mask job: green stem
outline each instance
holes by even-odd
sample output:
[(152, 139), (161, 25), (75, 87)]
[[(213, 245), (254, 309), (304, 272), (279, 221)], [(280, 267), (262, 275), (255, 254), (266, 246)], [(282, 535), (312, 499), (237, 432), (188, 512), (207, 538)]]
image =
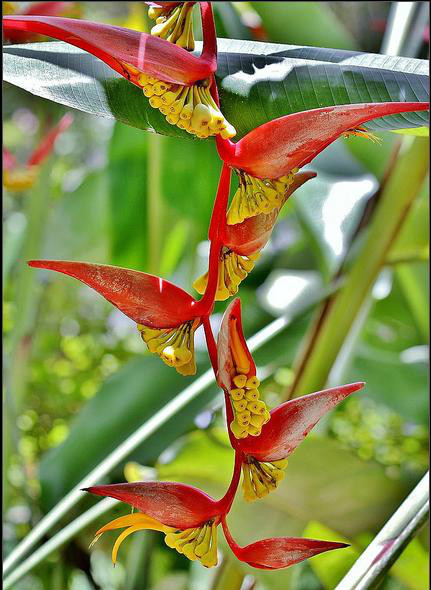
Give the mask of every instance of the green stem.
[[(40, 257), (46, 222), (48, 204), (50, 196), (49, 170), (46, 166), (40, 170), (39, 179), (33, 190), (29, 191), (24, 197), (24, 210), (27, 222), (25, 237), (21, 254), (16, 285), (16, 323), (11, 334), (9, 359), (11, 363), (7, 369), (6, 384), (6, 407), (4, 424), (5, 428), (4, 435), (4, 475), (6, 478), (11, 457), (16, 450), (18, 442), (18, 435), (15, 425), (25, 397), (27, 381), (28, 361), (31, 351), (36, 315), (39, 304), (41, 289), (37, 282), (36, 273), (26, 265), (26, 260)], [(5, 491), (9, 488), (6, 484)]]
[(428, 169), (428, 143), (420, 137), (413, 140), (405, 142), (392, 173), (383, 190), (361, 249), (341, 290), (326, 304), (325, 313), (319, 315), (319, 323), (313, 327), (312, 336), (304, 347), (296, 364), (295, 379), (288, 392), (288, 397), (295, 397), (318, 390), (325, 386), (330, 371), (358, 313), (385, 262), (387, 254), (399, 232), (410, 208), (420, 189)]
[(424, 343), (429, 342), (429, 300), (428, 293), (423, 289), (420, 275), (417, 264), (398, 264), (396, 270), (400, 284), (420, 332)]
[(219, 573), (215, 579), (211, 590), (241, 590), (245, 575), (241, 570), (236, 560), (230, 556), (225, 557)]
[(89, 509), (63, 528), (61, 531), (32, 553), (30, 557), (15, 569), (4, 581), (3, 588), (6, 590), (12, 586), (38, 564), (73, 537), (80, 531), (103, 514), (113, 508), (119, 501), (110, 498), (106, 498)]
[(161, 163), (162, 155), (162, 139), (157, 133), (152, 134), (148, 134), (148, 156), (147, 179), (147, 200), (148, 236), (148, 269), (150, 273), (158, 275), (160, 266), (163, 207), (162, 203), (161, 184), (162, 167)]

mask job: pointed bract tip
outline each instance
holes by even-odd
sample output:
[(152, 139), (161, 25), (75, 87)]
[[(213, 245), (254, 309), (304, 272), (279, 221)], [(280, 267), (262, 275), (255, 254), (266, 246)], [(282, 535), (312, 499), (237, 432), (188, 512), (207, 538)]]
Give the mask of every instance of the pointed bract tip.
[(356, 382), (342, 386), (342, 388), (350, 391), (353, 392), (357, 391), (363, 388), (366, 384), (366, 382), (360, 381), (358, 382)]

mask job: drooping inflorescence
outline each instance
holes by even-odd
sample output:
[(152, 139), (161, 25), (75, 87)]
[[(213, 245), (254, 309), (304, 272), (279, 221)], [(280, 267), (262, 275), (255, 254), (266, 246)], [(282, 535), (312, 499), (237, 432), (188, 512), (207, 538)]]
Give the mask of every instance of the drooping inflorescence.
[[(148, 13), (155, 22), (150, 35), (96, 23), (84, 23), (67, 19), (30, 17), (7, 20), (21, 31), (35, 31), (62, 39), (92, 53), (142, 90), (152, 108), (160, 110), (168, 122), (202, 139), (214, 136), (223, 168), (209, 228), (210, 252), (207, 272), (194, 282), (194, 287), (203, 298), (197, 300), (182, 289), (163, 279), (138, 271), (106, 265), (49, 260), (29, 262), (30, 266), (58, 271), (78, 279), (99, 293), (134, 321), (149, 351), (183, 375), (195, 375), (194, 336), (199, 326), (203, 325), (210, 359), (217, 381), (225, 395), (228, 435), (235, 457), (232, 479), (224, 496), (216, 501), (199, 489), (179, 483), (151, 481), (90, 487), (87, 492), (119, 499), (138, 511), (114, 520), (97, 531), (94, 542), (105, 532), (123, 528), (113, 547), (112, 560), (116, 562), (118, 550), (124, 539), (133, 532), (148, 529), (162, 532), (169, 547), (209, 568), (217, 565), (217, 528), (221, 524), (228, 544), (238, 559), (255, 567), (275, 569), (288, 566), (327, 550), (341, 548), (346, 544), (294, 538), (270, 538), (240, 548), (233, 539), (226, 523), (242, 475), (243, 497), (248, 501), (258, 500), (275, 490), (283, 479), (289, 456), (323, 415), (364, 384), (357, 383), (321, 391), (286, 402), (269, 411), (259, 392), (260, 383), (256, 366), (243, 333), (240, 300), (236, 300), (225, 310), (216, 344), (209, 319), (216, 301), (225, 300), (237, 293), (240, 284), (252, 270), (271, 233), (283, 206), (292, 193), (316, 174), (298, 171), (340, 135), (374, 137), (360, 125), (368, 120), (395, 113), (418, 110), (417, 103), (385, 103), (323, 107), (274, 119), (254, 129), (235, 144), (229, 140), (237, 133), (221, 112), (215, 77), (217, 50), (211, 3), (198, 2), (202, 14), (203, 48), (199, 57), (193, 55), (194, 43), (192, 11), (194, 2), (153, 2)], [(239, 186), (229, 205), (231, 170), (238, 175)]]

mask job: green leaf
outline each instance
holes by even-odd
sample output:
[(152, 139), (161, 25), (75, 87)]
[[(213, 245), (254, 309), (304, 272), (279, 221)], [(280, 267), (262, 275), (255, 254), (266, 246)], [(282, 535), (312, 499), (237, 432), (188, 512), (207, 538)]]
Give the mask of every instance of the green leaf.
[(148, 140), (147, 135), (123, 125), (115, 125), (109, 148), (109, 166), (108, 170), (109, 186), (109, 234), (112, 264), (120, 266), (145, 270), (147, 261), (148, 242), (147, 227), (147, 182), (148, 172), (147, 168)]
[(78, 188), (72, 192), (64, 193), (61, 199), (55, 203), (47, 228), (43, 249), (43, 255), (48, 258), (68, 259), (105, 260), (107, 253), (107, 238), (108, 233), (107, 210), (107, 178), (104, 171), (90, 173)]
[[(212, 142), (187, 142), (169, 137), (163, 137), (161, 141), (162, 157), (161, 167), (162, 171), (161, 180), (161, 191), (166, 202), (172, 209), (193, 222), (199, 240), (207, 239), (207, 229), (218, 185), (221, 167), (221, 162), (217, 156), (215, 146)], [(188, 157), (183, 157), (186, 151)]]
[(399, 261), (418, 260), (427, 260), (429, 256), (429, 183), (427, 178), (421, 190), (407, 214), (407, 217), (388, 255), (388, 262), (395, 263)]
[[(217, 78), (223, 112), (229, 121), (237, 128), (237, 140), (259, 125), (286, 114), (331, 105), (367, 102), (398, 101), (402, 96), (405, 101), (428, 101), (427, 62), (408, 58), (391, 58), (384, 56), (345, 51), (220, 39), (219, 46)], [(159, 111), (150, 107), (141, 90), (123, 78), (95, 57), (73, 46), (60, 42), (5, 47), (4, 52), (4, 80), (42, 97), (97, 115), (111, 117), (135, 127), (177, 137), (190, 137), (187, 133), (168, 123)], [(371, 129), (386, 130), (424, 126), (428, 120), (427, 114), (422, 112), (389, 116), (366, 125)]]
[(398, 353), (385, 351), (369, 346), (361, 346), (354, 361), (354, 366), (347, 376), (347, 380), (362, 380), (366, 382), (366, 395), (373, 399), (376, 403), (384, 404), (396, 411), (405, 419), (418, 423), (426, 423), (428, 419), (428, 398), (426, 394), (428, 390), (428, 367), (426, 361), (406, 362)]
[(287, 39), (296, 44), (327, 46), (342, 49), (357, 49), (357, 42), (343, 25), (327, 4), (320, 2), (250, 2), (261, 18), (263, 27), (272, 41), (281, 42)]
[(419, 127), (415, 129), (405, 129), (393, 130), (393, 133), (396, 133), (404, 135), (412, 135), (416, 136), (429, 137), (429, 127)]

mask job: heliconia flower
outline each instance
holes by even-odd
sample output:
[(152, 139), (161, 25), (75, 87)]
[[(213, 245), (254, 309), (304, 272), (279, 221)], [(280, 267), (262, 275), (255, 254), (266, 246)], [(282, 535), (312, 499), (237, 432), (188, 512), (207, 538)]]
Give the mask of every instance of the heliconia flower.
[(157, 354), (169, 366), (173, 366), (181, 375), (192, 375), (196, 373), (194, 353), (194, 333), (202, 320), (202, 306), (182, 289), (161, 278), (138, 271), (113, 266), (80, 262), (45, 260), (34, 260), (27, 262), (31, 267), (54, 270), (76, 278), (96, 291), (139, 325), (138, 329), (150, 352)]
[(290, 114), (270, 121), (254, 129), (236, 143), (217, 137), (217, 146), (219, 154), (225, 163), (233, 168), (238, 175), (239, 187), (233, 199), (227, 216), (228, 224), (235, 224), (260, 213), (268, 213), (279, 206), (287, 187), (292, 183), (295, 173), (302, 167), (307, 164), (325, 148), (342, 135), (358, 135), (375, 138), (360, 126), (364, 123), (383, 116), (401, 113), (427, 110), (430, 103), (416, 102), (382, 102), (331, 106)]
[(43, 162), (52, 152), (55, 142), (61, 133), (67, 130), (73, 122), (73, 115), (70, 113), (66, 113), (55, 126), (44, 135), (37, 146), (30, 155), (25, 165), (21, 167), (18, 164), (15, 157), (5, 148), (3, 148), (3, 185), (9, 190), (19, 192), (26, 190), (32, 187), (36, 180), (38, 175), (39, 167)]
[[(252, 437), (259, 437), (263, 427), (270, 419), (270, 414), (264, 402), (260, 400), (259, 388), (260, 382), (256, 375), (256, 367), (243, 335), (242, 326), (240, 300), (236, 299), (228, 307), (223, 317), (217, 341), (218, 364), (217, 380), (225, 393), (229, 435), (232, 442), (232, 436), (240, 440)], [(239, 448), (236, 443), (233, 448)]]
[(364, 383), (360, 382), (324, 390), (288, 401), (268, 412), (265, 403), (259, 400), (259, 381), (256, 375), (256, 368), (242, 331), (240, 299), (236, 299), (227, 308), (222, 321), (217, 341), (218, 363), (217, 381), (225, 393), (226, 407), (229, 435), (233, 448), (241, 454), (243, 477), (243, 490), (245, 499), (251, 501), (261, 498), (277, 487), (284, 477), (284, 470), (287, 466), (287, 458), (296, 448), (322, 416), (352, 393), (362, 388)]
[(98, 530), (90, 547), (107, 531), (118, 529), (125, 529), (117, 538), (112, 551), (112, 562), (116, 564), (119, 547), (126, 537), (139, 530), (156, 530), (165, 534), (165, 543), (193, 561), (198, 560), (204, 566), (208, 568), (216, 566), (218, 562), (217, 551), (217, 530), (220, 522), (229, 545), (237, 558), (257, 568), (276, 569), (287, 567), (324, 551), (345, 547), (346, 544), (295, 538), (265, 539), (244, 547), (239, 547), (231, 536), (225, 518), (231, 507), (238, 482), (238, 473), (235, 468), (232, 481), (224, 497), (220, 500), (216, 501), (199, 489), (185, 484), (169, 482), (142, 482), (115, 484), (91, 487), (84, 490), (97, 495), (112, 497), (130, 505), (139, 511), (126, 516), (119, 517)]
[(125, 528), (114, 543), (111, 560), (116, 563), (118, 550), (124, 539), (133, 532), (146, 529), (157, 530), (164, 533), (166, 544), (191, 560), (198, 560), (206, 567), (217, 566), (217, 529), (227, 505), (221, 501), (217, 502), (202, 491), (194, 487), (178, 483), (166, 482), (137, 482), (131, 483), (115, 484), (86, 488), (85, 491), (102, 496), (108, 496), (126, 502), (139, 511), (116, 519), (99, 529), (96, 533), (92, 545), (99, 539), (102, 534), (110, 530)]
[[(267, 243), (269, 239), (281, 209), (292, 194), (296, 190), (306, 182), (317, 175), (313, 172), (303, 172), (292, 176), (292, 182), (284, 187), (278, 195), (278, 207), (272, 209), (270, 213), (260, 213), (252, 217), (247, 217), (240, 223), (233, 225), (228, 224), (224, 214), (220, 224), (219, 235), (222, 245), (218, 262), (218, 282), (215, 300), (222, 301), (237, 293), (240, 283), (248, 276), (260, 254), (260, 252)], [(204, 293), (207, 287), (209, 273), (207, 272), (196, 280), (193, 285), (199, 294)]]
[[(218, 107), (214, 75), (217, 65), (217, 47), (214, 21), (210, 2), (198, 2), (202, 16), (203, 46), (201, 54), (198, 58), (182, 47), (157, 36), (115, 26), (82, 20), (31, 16), (24, 17), (6, 16), (3, 21), (3, 27), (6, 32), (13, 30), (41, 33), (74, 45), (96, 56), (117, 72), (139, 87), (150, 100), (150, 105), (160, 110), (170, 124), (175, 125), (201, 138), (219, 134), (226, 138), (235, 136), (235, 130), (225, 119)], [(173, 9), (183, 16), (190, 14), (190, 7), (186, 7)]]
[(238, 559), (256, 568), (272, 570), (285, 568), (324, 552), (331, 550), (345, 548), (350, 545), (344, 543), (325, 541), (303, 538), (285, 537), (264, 539), (240, 548), (233, 539), (227, 526), (225, 518), (222, 518), (222, 524), (225, 537), (231, 549)]

